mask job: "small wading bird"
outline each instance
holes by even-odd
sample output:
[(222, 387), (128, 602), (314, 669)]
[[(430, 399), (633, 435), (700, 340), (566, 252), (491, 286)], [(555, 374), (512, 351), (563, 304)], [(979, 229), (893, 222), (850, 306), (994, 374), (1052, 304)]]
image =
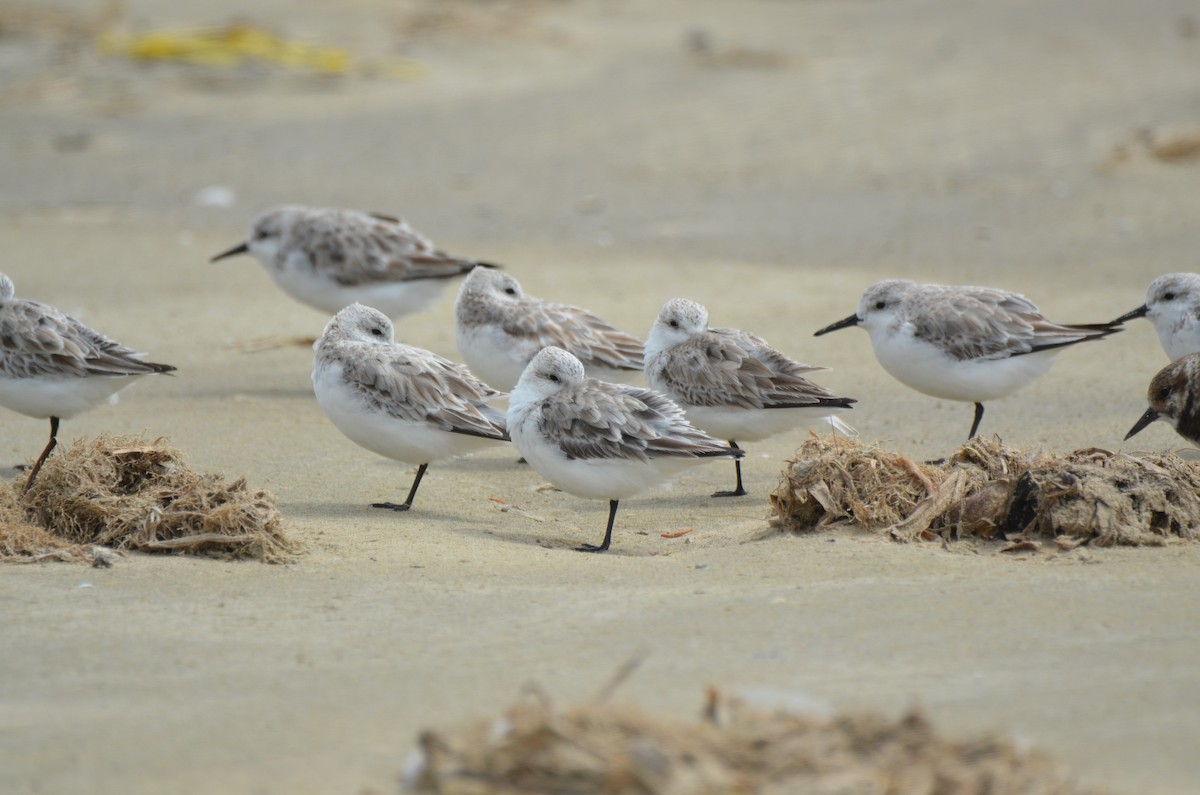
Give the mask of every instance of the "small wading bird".
[(1178, 434), (1194, 445), (1200, 446), (1200, 353), (1193, 353), (1176, 360), (1157, 373), (1151, 381), (1147, 396), (1149, 407), (1124, 437), (1129, 439), (1155, 421), (1161, 420), (1170, 424)]
[(617, 329), (590, 312), (574, 306), (550, 302), (524, 293), (516, 278), (496, 270), (475, 269), (464, 280), (456, 302), (456, 340), (462, 358), (474, 372), (498, 389), (511, 390), (532, 358), (545, 347), (555, 346), (568, 351), (582, 362), (588, 375), (605, 380), (622, 381), (643, 368), (643, 346), (641, 341)]
[(170, 365), (143, 361), (140, 353), (113, 341), (52, 306), (33, 301), (15, 298), (15, 285), (6, 274), (0, 273), (0, 405), (25, 415), (50, 421), (50, 439), (32, 467), (25, 483), (24, 492), (32, 486), (43, 464), (56, 446), (60, 420), (70, 418), (114, 397), (116, 393), (144, 375), (173, 372), (176, 368)]
[[(827, 369), (801, 364), (769, 346), (760, 336), (734, 329), (709, 328), (707, 309), (694, 301), (678, 298), (667, 301), (650, 331), (646, 345), (646, 383), (676, 402), (684, 411), (689, 422), (713, 436), (729, 440), (730, 448), (739, 449), (737, 441), (757, 441), (804, 424), (830, 419), (833, 414), (851, 409), (855, 399), (838, 396), (807, 379), (806, 375)], [(735, 460), (736, 484), (733, 491), (717, 491), (713, 497), (740, 496), (749, 493), (743, 488), (740, 458)]]
[(539, 352), (526, 368), (510, 397), (507, 422), (513, 443), (532, 467), (556, 486), (579, 497), (609, 500), (609, 515), (604, 539), (599, 546), (584, 544), (578, 551), (603, 552), (609, 549), (619, 500), (672, 478), (689, 467), (720, 458), (741, 458), (744, 453), (704, 434), (687, 422), (680, 407), (653, 390), (587, 378), (582, 363), (574, 356), (561, 348), (549, 347)]
[(1057, 324), (1046, 319), (1034, 304), (1022, 295), (988, 287), (918, 284), (905, 280), (888, 280), (875, 283), (863, 293), (856, 313), (815, 332), (815, 336), (857, 325), (868, 331), (876, 358), (889, 374), (914, 390), (936, 397), (975, 404), (975, 413), (968, 438), (975, 437), (984, 412), (983, 401), (1008, 396), (1047, 372), (1063, 348), (1082, 342), (1096, 340), (1122, 330), (1113, 324)]
[(1114, 326), (1133, 319), (1145, 317), (1153, 324), (1165, 352), (1173, 362), (1191, 353), (1200, 352), (1200, 274), (1188, 273), (1170, 273), (1153, 280), (1148, 287), (1145, 304), (1112, 321)]
[(259, 261), (278, 286), (294, 298), (330, 315), (355, 302), (375, 308), (392, 319), (426, 309), (441, 295), (452, 279), (465, 274), (477, 266), (498, 267), (487, 263), (455, 257), (441, 251), (402, 219), (350, 210), (286, 205), (269, 209), (254, 219), (248, 240), (211, 258), (211, 263), (240, 254), (250, 254)]
[(358, 445), (386, 457), (419, 466), (404, 503), (373, 503), (371, 507), (405, 511), (411, 508), (418, 487), (430, 463), (463, 454), (498, 442), (508, 442), (504, 414), (486, 403), (502, 394), (475, 378), (465, 367), (423, 349), (395, 342), (392, 322), (380, 312), (356, 303), (339, 311), (330, 321), (316, 344), (312, 377), (317, 402), (338, 430)]

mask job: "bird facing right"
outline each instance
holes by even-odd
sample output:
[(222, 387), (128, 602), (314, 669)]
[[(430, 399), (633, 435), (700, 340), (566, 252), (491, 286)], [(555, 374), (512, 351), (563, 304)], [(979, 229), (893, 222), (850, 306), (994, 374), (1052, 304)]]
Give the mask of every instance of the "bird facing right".
[(104, 336), (54, 307), (34, 301), (16, 298), (14, 284), (6, 274), (0, 272), (0, 405), (27, 416), (50, 420), (50, 439), (27, 476), (24, 490), (28, 491), (45, 461), (56, 445), (60, 420), (72, 417), (107, 400), (139, 378), (148, 374), (169, 373), (177, 369), (170, 365), (144, 361), (141, 354)]
[(460, 289), (455, 308), (457, 345), (464, 362), (475, 372), (498, 389), (511, 390), (532, 358), (545, 347), (554, 346), (566, 350), (579, 359), (590, 376), (611, 380), (623, 380), (641, 371), (643, 366), (643, 347), (641, 341), (619, 330), (590, 312), (579, 307), (551, 302), (526, 294), (513, 276), (495, 270), (477, 269), (469, 274)]
[(1010, 395), (1047, 372), (1063, 348), (1082, 342), (1099, 339), (1122, 330), (1112, 324), (1057, 324), (1046, 319), (1031, 301), (1019, 294), (989, 287), (919, 284), (906, 280), (885, 280), (872, 285), (863, 293), (856, 313), (815, 332), (815, 337), (858, 324), (868, 331), (877, 361), (896, 379), (919, 392), (944, 399), (974, 403), (976, 413), (967, 438), (975, 437), (984, 412), (983, 401)]
[(395, 342), (393, 324), (382, 312), (356, 303), (337, 312), (316, 344), (312, 377), (317, 402), (336, 427), (353, 442), (386, 457), (419, 466), (404, 503), (372, 503), (372, 507), (408, 511), (429, 464), (499, 442), (508, 442), (503, 413), (487, 404), (501, 394), (477, 379), (464, 367), (427, 350)]
[(561, 348), (547, 347), (534, 356), (511, 393), (507, 417), (511, 440), (531, 466), (556, 486), (579, 497), (609, 500), (609, 516), (605, 535), (601, 545), (582, 545), (578, 551), (601, 552), (609, 550), (618, 501), (669, 479), (692, 466), (720, 458), (741, 458), (745, 453), (725, 445), (689, 424), (679, 406), (653, 390), (587, 378), (581, 361)]
[(1159, 277), (1152, 281), (1147, 290), (1145, 304), (1114, 320), (1112, 324), (1120, 324), (1133, 319), (1145, 317), (1154, 325), (1163, 348), (1172, 362), (1192, 353), (1200, 352), (1200, 274), (1190, 273), (1171, 273)]
[[(748, 332), (733, 329), (708, 327), (708, 312), (703, 305), (680, 297), (666, 301), (649, 333), (646, 345), (646, 384), (668, 396), (683, 408), (689, 421), (706, 432), (729, 441), (730, 447), (738, 449), (737, 441), (757, 441), (798, 426), (815, 422), (851, 408), (855, 399), (838, 396), (804, 377), (827, 368), (804, 365), (771, 348), (764, 339)], [(715, 492), (714, 497), (747, 495), (743, 486), (740, 460), (735, 460), (736, 483), (734, 490)]]
[(1200, 353), (1192, 353), (1176, 360), (1157, 373), (1151, 381), (1147, 396), (1149, 407), (1125, 436), (1126, 441), (1156, 420), (1168, 422), (1178, 434), (1193, 444), (1200, 447)]

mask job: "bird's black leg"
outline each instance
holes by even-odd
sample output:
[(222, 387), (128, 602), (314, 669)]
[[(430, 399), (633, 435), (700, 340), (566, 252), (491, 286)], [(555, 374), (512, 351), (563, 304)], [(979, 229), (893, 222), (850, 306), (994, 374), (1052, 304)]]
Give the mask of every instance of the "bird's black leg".
[(415, 477), (405, 502), (401, 504), (397, 504), (388, 502), (382, 503), (372, 503), (370, 507), (389, 509), (397, 511), (406, 511), (410, 509), (416, 493), (423, 476), (427, 470), (428, 464), (421, 464), (418, 469)]
[(59, 417), (50, 417), (51, 432), (49, 442), (40, 455), (33, 466), (23, 488), (22, 494), (27, 492), (32, 485), (41, 467), (52, 451), (56, 447), (57, 441), (56, 439), (60, 421)]
[(983, 403), (977, 402), (974, 404), (975, 408), (974, 420), (968, 438), (969, 439), (974, 438), (976, 434), (984, 413), (984, 408)]
[(604, 552), (608, 550), (610, 546), (613, 527), (619, 500), (610, 500), (610, 508), (605, 537), (601, 545), (597, 546), (589, 544), (584, 544), (576, 549), (577, 551), (594, 552)]
[[(741, 459), (735, 459), (736, 485), (735, 489), (731, 491), (721, 491), (715, 492), (710, 496), (715, 497), (734, 497), (747, 495), (748, 493), (743, 487), (741, 468)], [(736, 450), (740, 449), (734, 440), (729, 440), (730, 447)]]

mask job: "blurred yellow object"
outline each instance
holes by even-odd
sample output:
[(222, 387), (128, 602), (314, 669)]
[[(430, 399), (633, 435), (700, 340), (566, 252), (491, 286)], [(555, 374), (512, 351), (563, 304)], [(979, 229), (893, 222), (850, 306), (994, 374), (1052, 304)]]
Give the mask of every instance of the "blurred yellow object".
[(234, 67), (246, 61), (258, 61), (278, 64), (287, 68), (333, 75), (347, 75), (354, 65), (353, 56), (346, 50), (284, 39), (261, 29), (246, 25), (233, 25), (217, 29), (167, 30), (124, 36), (110, 32), (98, 36), (97, 47), (102, 53), (149, 61), (170, 61), (218, 67)]

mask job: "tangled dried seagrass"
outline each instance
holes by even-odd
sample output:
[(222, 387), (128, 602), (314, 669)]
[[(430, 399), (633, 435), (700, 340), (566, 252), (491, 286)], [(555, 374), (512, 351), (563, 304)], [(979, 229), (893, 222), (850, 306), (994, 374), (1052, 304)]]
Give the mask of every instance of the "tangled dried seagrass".
[(1172, 541), (1200, 539), (1200, 464), (1169, 454), (1133, 455), (1092, 448), (1066, 454), (1010, 448), (996, 439), (973, 438), (941, 464), (922, 464), (896, 453), (869, 447), (839, 436), (809, 438), (784, 470), (782, 482), (770, 496), (776, 523), (787, 530), (806, 531), (836, 523), (852, 523), (867, 531), (885, 532), (898, 540), (981, 538), (1014, 540), (1033, 549), (1040, 539), (1051, 539), (1062, 549), (1086, 543), (1098, 546), (1125, 545), (1161, 545)]
[(0, 560), (23, 561), (46, 559), (94, 559), (97, 549), (187, 553), (226, 558), (253, 558), (268, 562), (284, 562), (294, 558), (300, 547), (283, 533), (281, 516), (270, 491), (249, 489), (241, 478), (228, 483), (222, 475), (195, 472), (186, 465), (183, 454), (160, 439), (148, 443), (141, 439), (103, 435), (95, 439), (83, 439), (48, 459), (30, 490), (22, 494), (23, 477), (0, 491)]
[(594, 702), (560, 710), (543, 697), (521, 701), (500, 716), (456, 731), (423, 731), (406, 773), (407, 789), (441, 795), (529, 795), (536, 792), (575, 795), (793, 795), (808, 793), (815, 795), (1081, 795), (1086, 792), (1058, 765), (1040, 753), (1021, 750), (1002, 738), (990, 737), (964, 742), (943, 739), (919, 712), (894, 720), (873, 713), (822, 717), (767, 712), (724, 698), (711, 689), (704, 720), (684, 721), (654, 717), (637, 709)]

